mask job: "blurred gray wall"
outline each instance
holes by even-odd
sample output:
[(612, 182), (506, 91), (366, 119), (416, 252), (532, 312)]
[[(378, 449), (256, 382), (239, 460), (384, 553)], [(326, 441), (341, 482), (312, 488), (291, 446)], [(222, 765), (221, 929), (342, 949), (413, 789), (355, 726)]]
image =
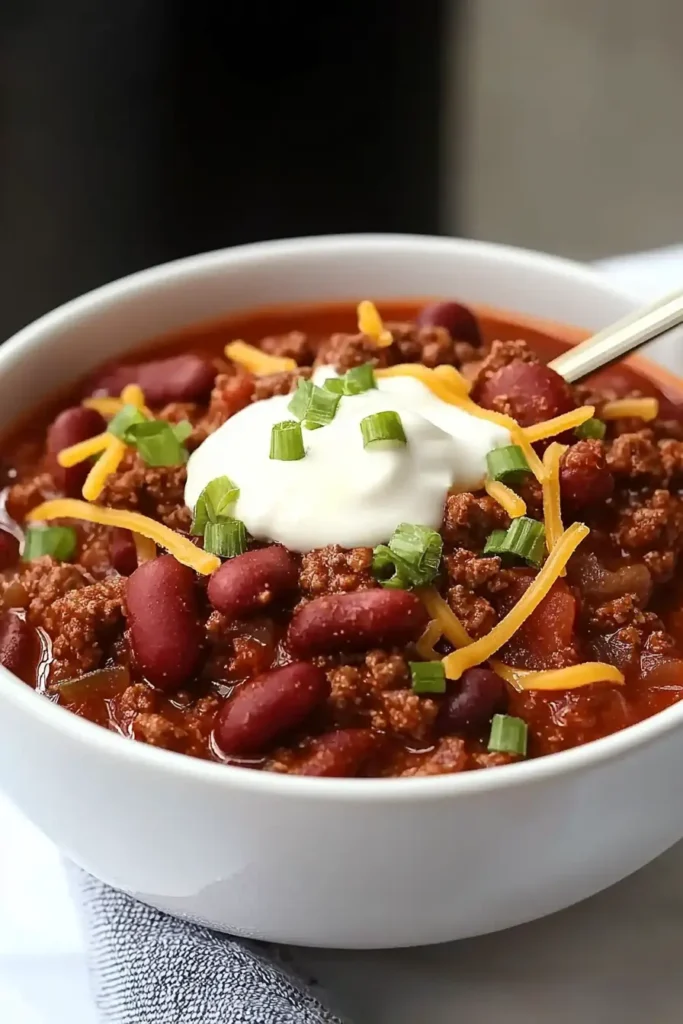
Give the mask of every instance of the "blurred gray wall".
[(445, 112), (444, 229), (458, 234), (509, 242), (586, 259), (683, 241), (683, 0), (468, 0), (459, 19), (460, 32), (449, 35), (449, 107)]

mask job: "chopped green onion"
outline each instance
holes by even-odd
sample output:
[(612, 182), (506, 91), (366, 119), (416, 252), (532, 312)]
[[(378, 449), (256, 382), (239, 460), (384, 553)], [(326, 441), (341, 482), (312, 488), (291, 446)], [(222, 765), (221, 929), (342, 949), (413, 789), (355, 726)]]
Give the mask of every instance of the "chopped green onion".
[(528, 733), (527, 724), (519, 718), (501, 714), (497, 714), (493, 716), (488, 746), (488, 751), (507, 753), (521, 756), (525, 756), (527, 751), (527, 737)]
[(204, 536), (206, 525), (215, 522), (233, 506), (239, 496), (240, 490), (228, 476), (221, 476), (208, 483), (200, 494), (195, 506), (191, 532), (195, 536)]
[(231, 558), (241, 554), (247, 549), (247, 539), (245, 525), (238, 519), (226, 518), (216, 522), (207, 523), (204, 534), (204, 547), (206, 551), (224, 558)]
[(47, 554), (59, 561), (65, 561), (72, 557), (76, 549), (77, 543), (77, 534), (73, 528), (61, 526), (43, 527), (36, 527), (30, 526), (26, 532), (22, 557), (22, 561), (29, 562)]
[(592, 417), (575, 428), (575, 435), (581, 439), (596, 439), (600, 440), (604, 438), (606, 430), (606, 426), (605, 422), (595, 417)]
[(126, 430), (125, 440), (136, 447), (143, 461), (150, 466), (175, 466), (184, 464), (187, 460), (188, 454), (185, 447), (178, 439), (171, 425), (167, 421), (155, 420), (147, 420), (132, 425)]
[(507, 531), (497, 530), (492, 533), (487, 540), (483, 554), (488, 555), (514, 556), (524, 560), (537, 568), (542, 562), (545, 546), (545, 529), (544, 524), (525, 516), (513, 520)]
[(113, 435), (123, 441), (127, 441), (126, 435), (129, 429), (133, 426), (148, 422), (147, 417), (135, 406), (129, 404), (123, 406), (109, 422), (107, 426), (107, 432)]
[(416, 693), (445, 693), (446, 687), (445, 671), (441, 660), (431, 662), (409, 662), (412, 690)]
[(486, 459), (487, 463), (488, 475), (492, 480), (507, 483), (519, 482), (530, 470), (527, 459), (521, 447), (517, 445), (510, 445), (504, 447), (496, 448), (487, 453)]
[(401, 589), (429, 585), (438, 573), (441, 559), (443, 542), (439, 533), (431, 528), (422, 525), (402, 523), (396, 529), (388, 545), (379, 545), (374, 549), (372, 567), (373, 574), (383, 587)]
[(172, 430), (177, 439), (180, 443), (184, 443), (192, 433), (193, 428), (191, 423), (185, 419), (175, 424), (172, 425)]
[(329, 378), (325, 380), (323, 385), (324, 389), (341, 396), (345, 393), (344, 388), (344, 382), (343, 378)]
[(271, 434), (270, 453), (270, 459), (285, 461), (294, 461), (304, 458), (305, 454), (301, 424), (293, 420), (281, 422), (273, 425)]
[(345, 395), (356, 395), (377, 388), (376, 380), (372, 363), (366, 363), (359, 366), (349, 369), (342, 378)]
[(289, 411), (309, 429), (314, 429), (331, 423), (335, 416), (341, 395), (315, 385), (309, 380), (299, 380), (297, 389), (288, 406)]
[(399, 414), (394, 411), (384, 411), (369, 415), (361, 420), (360, 425), (364, 447), (370, 450), (382, 450), (406, 445), (407, 440)]

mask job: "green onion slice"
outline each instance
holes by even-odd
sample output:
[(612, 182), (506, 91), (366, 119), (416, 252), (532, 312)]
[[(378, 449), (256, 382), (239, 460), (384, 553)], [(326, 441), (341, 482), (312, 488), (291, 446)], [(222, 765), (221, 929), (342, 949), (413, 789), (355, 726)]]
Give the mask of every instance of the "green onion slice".
[(394, 411), (383, 411), (375, 413), (363, 418), (360, 423), (364, 446), (367, 450), (374, 451), (395, 448), (406, 445), (407, 440), (399, 414)]
[(219, 521), (207, 523), (204, 533), (204, 550), (223, 558), (232, 558), (245, 552), (247, 545), (247, 538), (245, 526), (239, 519), (225, 518)]
[(527, 739), (528, 733), (527, 724), (519, 718), (501, 714), (495, 714), (492, 720), (491, 730), (488, 745), (488, 751), (507, 753), (521, 756), (525, 756), (527, 752)]
[(343, 378), (329, 378), (324, 381), (323, 388), (331, 392), (340, 396), (345, 393), (344, 386), (344, 382)]
[(345, 395), (356, 395), (377, 388), (377, 384), (372, 363), (366, 363), (359, 366), (349, 369), (342, 378)]
[(185, 419), (172, 425), (171, 429), (179, 442), (184, 443), (192, 433), (193, 428), (191, 423)]
[(313, 429), (330, 424), (335, 416), (341, 395), (316, 385), (309, 380), (299, 380), (297, 388), (288, 406), (289, 410), (295, 418), (303, 422), (307, 429)]
[(388, 545), (380, 545), (374, 549), (372, 567), (373, 574), (383, 587), (397, 589), (409, 589), (430, 584), (438, 573), (441, 560), (443, 542), (438, 532), (429, 527), (416, 524), (401, 523), (396, 529)]
[(441, 661), (432, 662), (409, 662), (412, 688), (414, 693), (434, 693), (443, 694), (446, 690), (445, 670)]
[(125, 432), (125, 440), (136, 447), (143, 461), (150, 466), (175, 466), (184, 464), (188, 457), (187, 449), (178, 439), (171, 425), (167, 421), (157, 420), (145, 420), (144, 422), (131, 424)]
[(574, 429), (575, 435), (580, 439), (596, 439), (600, 440), (604, 438), (606, 431), (606, 426), (605, 422), (595, 417), (592, 417)]
[(26, 530), (22, 560), (28, 562), (48, 554), (58, 561), (65, 561), (72, 557), (75, 552), (77, 544), (77, 533), (72, 527), (57, 526), (45, 527), (31, 526)]
[(195, 506), (191, 532), (195, 536), (204, 536), (207, 524), (215, 522), (222, 516), (227, 514), (234, 504), (239, 496), (240, 490), (228, 476), (221, 476), (208, 483), (200, 494)]
[(543, 524), (525, 516), (513, 520), (507, 531), (499, 530), (493, 531), (486, 541), (483, 555), (513, 556), (522, 559), (533, 566), (537, 567), (542, 563), (545, 547), (545, 529)]
[(507, 483), (513, 483), (518, 482), (531, 471), (521, 446), (515, 445), (510, 445), (491, 450), (486, 456), (488, 475), (491, 480)]
[(107, 432), (113, 435), (123, 441), (127, 441), (127, 432), (133, 426), (148, 422), (147, 417), (135, 406), (129, 404), (123, 406), (109, 422), (107, 426)]
[(270, 453), (270, 458), (283, 461), (294, 461), (304, 458), (305, 454), (301, 424), (295, 420), (279, 422), (273, 425), (271, 434)]

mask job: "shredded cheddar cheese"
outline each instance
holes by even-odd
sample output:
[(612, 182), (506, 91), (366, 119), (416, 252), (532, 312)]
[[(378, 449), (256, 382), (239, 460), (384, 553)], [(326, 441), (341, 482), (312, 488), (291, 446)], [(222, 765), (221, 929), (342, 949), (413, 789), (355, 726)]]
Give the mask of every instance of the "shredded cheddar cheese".
[(574, 689), (598, 682), (608, 682), (623, 685), (625, 681), (624, 674), (612, 665), (599, 662), (590, 662), (561, 669), (542, 671), (532, 671), (515, 668), (493, 660), (492, 666), (498, 675), (518, 690), (534, 690), (549, 691)]
[(134, 531), (133, 538), (136, 550), (138, 565), (156, 558), (157, 554), (157, 548), (155, 542), (149, 538)]
[(393, 342), (393, 337), (390, 331), (385, 329), (379, 313), (374, 303), (368, 300), (364, 300), (359, 303), (357, 308), (358, 328), (361, 333), (371, 338), (375, 343), (377, 347), (389, 347)]
[(466, 393), (453, 387), (451, 382), (436, 376), (435, 371), (421, 364), (398, 364), (391, 367), (375, 370), (375, 376), (380, 377), (407, 376), (415, 378), (425, 385), (435, 395), (445, 403), (460, 407), (462, 398), (467, 398)]
[(236, 340), (225, 346), (225, 354), (231, 361), (240, 365), (250, 372), (257, 375), (264, 375), (295, 370), (298, 366), (293, 358), (273, 356), (241, 340)]
[(78, 464), (86, 459), (103, 451), (108, 447), (111, 437), (108, 433), (104, 432), (86, 440), (63, 449), (57, 454), (57, 461), (60, 466), (67, 468), (74, 466)]
[(219, 558), (196, 547), (191, 541), (165, 526), (139, 513), (99, 506), (81, 500), (64, 498), (45, 502), (30, 511), (26, 519), (31, 522), (48, 521), (59, 518), (78, 519), (106, 526), (119, 527), (148, 538), (167, 550), (180, 562), (192, 568), (200, 574), (209, 575), (217, 569), (221, 563)]
[(623, 418), (638, 418), (647, 422), (656, 418), (659, 411), (659, 400), (651, 396), (643, 398), (625, 398), (608, 402), (602, 407), (600, 418), (604, 420), (611, 420)]
[(530, 469), (532, 473), (539, 483), (543, 484), (545, 479), (545, 471), (541, 460), (533, 448), (522, 429), (516, 423), (511, 431), (511, 435), (514, 443), (518, 444), (525, 456)]
[(109, 435), (107, 446), (100, 457), (90, 470), (82, 488), (83, 497), (88, 501), (94, 501), (101, 493), (105, 486), (107, 477), (116, 471), (126, 452), (126, 446), (123, 441)]
[(528, 588), (510, 612), (485, 636), (454, 652), (443, 659), (446, 676), (451, 679), (458, 679), (464, 671), (487, 660), (512, 637), (546, 596), (573, 553), (590, 531), (584, 524), (574, 523), (564, 533), (549, 555), (544, 565)]
[(526, 505), (523, 499), (502, 482), (486, 479), (484, 486), (487, 493), (504, 509), (511, 519), (520, 517), (526, 515)]
[(82, 405), (86, 408), (93, 409), (98, 412), (106, 419), (111, 419), (120, 411), (123, 405), (122, 401), (118, 398), (110, 397), (103, 397), (99, 398), (96, 397), (92, 398), (87, 398), (82, 401)]
[[(562, 456), (568, 447), (553, 441), (544, 454), (543, 463), (546, 475), (543, 484), (543, 507), (546, 543), (548, 552), (552, 551), (559, 541), (563, 533), (563, 527), (561, 515), (560, 475), (560, 464)], [(565, 576), (564, 567), (559, 575)]]
[(434, 368), (434, 374), (450, 386), (458, 394), (467, 397), (472, 385), (454, 366), (443, 364)]
[(579, 408), (537, 424), (524, 428), (524, 433), (527, 440), (532, 443), (539, 441), (576, 428), (594, 416), (595, 410), (594, 406), (583, 406)]
[(440, 623), (436, 620), (431, 620), (428, 624), (423, 633), (415, 644), (417, 651), (425, 660), (434, 661), (440, 660), (440, 656), (434, 649), (434, 645), (441, 639), (442, 633), (442, 629)]
[(122, 391), (120, 395), (121, 405), (132, 405), (141, 410), (145, 407), (145, 397), (141, 387), (136, 384), (132, 384), (126, 386)]
[(436, 621), (442, 634), (457, 648), (461, 648), (473, 643), (463, 626), (448, 604), (439, 594), (434, 587), (419, 588), (416, 592), (423, 603), (432, 619)]

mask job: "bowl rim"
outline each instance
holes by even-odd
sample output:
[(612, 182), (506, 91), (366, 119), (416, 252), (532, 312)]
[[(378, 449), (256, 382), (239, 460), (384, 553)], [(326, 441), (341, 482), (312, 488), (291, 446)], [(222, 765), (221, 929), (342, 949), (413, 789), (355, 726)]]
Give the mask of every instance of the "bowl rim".
[[(11, 700), (20, 712), (36, 717), (44, 727), (62, 733), (65, 739), (99, 756), (127, 761), (128, 765), (204, 785), (241, 789), (247, 793), (298, 798), (311, 802), (333, 799), (345, 803), (405, 802), (464, 798), (488, 791), (540, 784), (545, 780), (582, 771), (621, 758), (660, 739), (683, 725), (683, 700), (634, 725), (578, 747), (510, 765), (430, 777), (388, 778), (313, 778), (262, 771), (198, 758), (130, 740), (51, 702), (0, 665), (1, 700)], [(409, 234), (367, 234), (313, 236), (252, 243), (190, 256), (139, 271), (81, 295), (51, 311), (20, 330), (0, 347), (0, 368), (18, 360), (27, 349), (41, 344), (52, 332), (100, 307), (105, 308), (125, 296), (139, 294), (158, 283), (190, 278), (222, 265), (259, 263), (308, 250), (308, 254), (358, 251), (365, 255), (392, 245), (410, 247), (418, 256), (420, 249), (451, 251), (466, 249), (502, 262), (523, 262), (528, 269), (553, 271), (582, 285), (598, 287), (607, 294), (627, 300), (633, 298), (603, 279), (599, 271), (569, 260), (512, 246), (463, 239)], [(682, 392), (683, 379), (640, 357), (630, 362), (654, 381)], [(529, 317), (530, 324), (551, 326), (550, 321)], [(522, 322), (523, 314), (514, 314)]]

